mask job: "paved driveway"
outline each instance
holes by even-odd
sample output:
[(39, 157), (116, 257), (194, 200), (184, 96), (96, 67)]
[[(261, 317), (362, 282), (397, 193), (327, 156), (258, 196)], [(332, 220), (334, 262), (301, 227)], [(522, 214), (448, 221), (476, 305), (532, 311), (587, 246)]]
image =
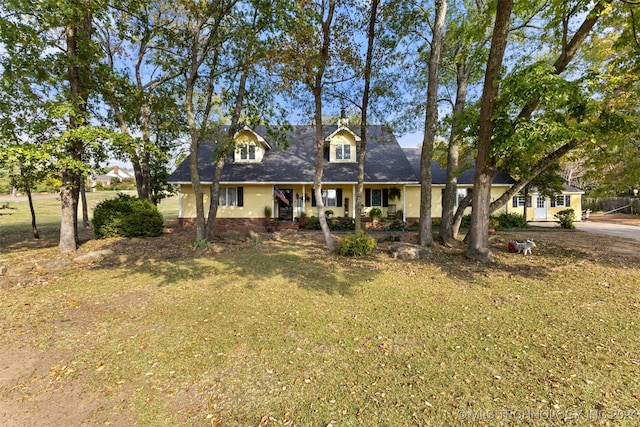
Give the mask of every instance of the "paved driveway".
[[(596, 221), (590, 221), (574, 222), (574, 224), (578, 230), (592, 233), (608, 235), (633, 239), (640, 241), (640, 225), (626, 224), (615, 222), (607, 222), (600, 220)], [(555, 222), (530, 222), (530, 226), (551, 227), (559, 227), (559, 224)]]

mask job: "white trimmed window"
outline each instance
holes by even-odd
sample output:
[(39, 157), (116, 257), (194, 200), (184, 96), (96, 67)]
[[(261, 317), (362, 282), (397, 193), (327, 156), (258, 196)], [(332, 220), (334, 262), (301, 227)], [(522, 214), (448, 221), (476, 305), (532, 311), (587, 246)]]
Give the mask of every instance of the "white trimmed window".
[(455, 206), (458, 207), (464, 198), (468, 195), (471, 190), (470, 188), (458, 188), (457, 190), (456, 197), (456, 201)]
[(570, 205), (570, 195), (557, 195), (559, 196), (555, 196), (552, 200), (552, 207), (569, 207)]
[(225, 187), (220, 189), (218, 206), (222, 207), (243, 206), (243, 187)]
[(351, 145), (349, 144), (336, 144), (335, 147), (335, 156), (336, 160), (351, 160)]
[(525, 200), (525, 196), (513, 196), (512, 201), (512, 206), (513, 208), (524, 207), (531, 207), (532, 205), (532, 196), (529, 195)]
[(526, 200), (524, 196), (514, 196), (513, 199), (512, 207), (525, 207), (526, 205)]
[(241, 160), (249, 161), (251, 160), (255, 160), (256, 158), (256, 147), (254, 144), (250, 143), (244, 143), (239, 145), (240, 159)]
[(336, 189), (326, 189), (322, 191), (323, 203), (325, 207), (336, 207), (337, 205), (337, 193)]

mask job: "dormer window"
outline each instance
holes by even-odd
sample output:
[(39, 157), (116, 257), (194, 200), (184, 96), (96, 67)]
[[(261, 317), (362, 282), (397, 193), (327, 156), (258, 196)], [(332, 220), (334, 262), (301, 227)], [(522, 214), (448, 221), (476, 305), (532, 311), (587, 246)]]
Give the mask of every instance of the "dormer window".
[(355, 162), (357, 144), (360, 142), (360, 137), (355, 134), (345, 126), (339, 128), (330, 135), (325, 138), (326, 148), (329, 154), (328, 159), (331, 162), (335, 162), (350, 163)]
[(252, 143), (241, 143), (239, 146), (240, 156), (240, 160), (249, 161), (255, 160), (256, 158), (256, 146)]
[(345, 144), (336, 144), (335, 147), (335, 156), (336, 160), (351, 160), (351, 145), (347, 143)]
[(263, 138), (248, 127), (246, 125), (243, 129), (234, 135), (235, 146), (234, 155), (234, 161), (241, 163), (257, 163), (261, 162), (267, 150), (271, 149), (271, 146)]

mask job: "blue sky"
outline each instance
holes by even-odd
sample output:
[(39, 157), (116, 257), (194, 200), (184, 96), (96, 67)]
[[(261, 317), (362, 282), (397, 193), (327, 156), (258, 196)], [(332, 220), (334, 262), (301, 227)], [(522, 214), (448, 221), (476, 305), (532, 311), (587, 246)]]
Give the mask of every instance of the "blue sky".
[(415, 148), (419, 146), (422, 142), (423, 136), (423, 132), (421, 131), (419, 132), (409, 133), (402, 136), (396, 136), (399, 142), (402, 147), (411, 148)]

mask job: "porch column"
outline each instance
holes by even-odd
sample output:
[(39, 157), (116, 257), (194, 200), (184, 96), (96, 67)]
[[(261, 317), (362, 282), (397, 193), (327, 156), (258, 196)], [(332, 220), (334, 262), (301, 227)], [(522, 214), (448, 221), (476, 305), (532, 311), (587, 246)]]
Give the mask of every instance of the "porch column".
[(407, 201), (406, 192), (406, 184), (403, 184), (403, 196), (402, 194), (403, 202), (403, 220), (405, 223), (407, 219), (406, 214), (406, 199)]
[(352, 218), (355, 219), (356, 211), (356, 194), (357, 186), (354, 184), (352, 184), (352, 204), (353, 206), (351, 210), (352, 210)]
[[(302, 212), (306, 212), (306, 185), (304, 184), (302, 184)], [(300, 217), (300, 213), (301, 213), (300, 211), (299, 215)]]

